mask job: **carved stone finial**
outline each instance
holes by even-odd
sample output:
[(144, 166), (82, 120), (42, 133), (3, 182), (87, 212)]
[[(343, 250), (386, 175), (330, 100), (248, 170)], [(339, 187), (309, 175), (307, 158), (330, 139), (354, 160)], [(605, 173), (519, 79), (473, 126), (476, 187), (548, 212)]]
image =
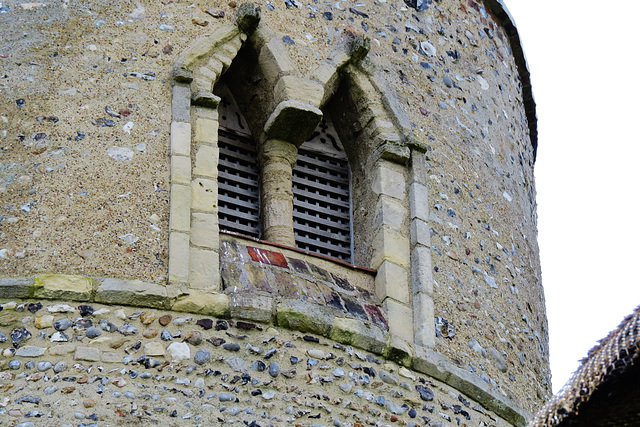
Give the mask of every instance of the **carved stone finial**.
[(371, 47), (371, 43), (369, 38), (364, 35), (358, 35), (351, 43), (351, 55), (352, 61), (356, 62), (364, 59), (368, 53)]
[(236, 22), (240, 30), (245, 34), (250, 35), (257, 27), (260, 21), (261, 17), (261, 9), (253, 3), (242, 3), (238, 8), (236, 19)]

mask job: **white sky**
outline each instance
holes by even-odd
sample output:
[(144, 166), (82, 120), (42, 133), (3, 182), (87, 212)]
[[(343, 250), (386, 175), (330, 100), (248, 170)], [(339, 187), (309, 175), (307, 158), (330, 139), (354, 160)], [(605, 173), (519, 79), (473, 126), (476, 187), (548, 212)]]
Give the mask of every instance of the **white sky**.
[(591, 348), (640, 304), (640, 177), (640, 85), (638, 48), (640, 2), (617, 0), (606, 2), (591, 0), (504, 0), (516, 23), (529, 65), (538, 118), (539, 144), (535, 169), (539, 222), (539, 241), (550, 332), (550, 353), (554, 392), (558, 392)]

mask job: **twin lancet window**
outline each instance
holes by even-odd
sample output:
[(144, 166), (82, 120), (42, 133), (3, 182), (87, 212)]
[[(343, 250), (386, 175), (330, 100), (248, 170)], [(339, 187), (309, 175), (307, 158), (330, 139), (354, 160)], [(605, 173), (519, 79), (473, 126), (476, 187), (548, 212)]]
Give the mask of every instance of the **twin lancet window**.
[[(301, 249), (346, 261), (352, 262), (352, 226), (350, 172), (347, 156), (329, 117), (327, 114), (310, 139), (299, 146), (297, 160), (293, 168), (293, 224), (296, 246)], [(257, 149), (248, 126), (228, 89), (220, 84), (216, 91), (221, 98), (219, 106), (219, 162), (218, 181), (219, 219), (220, 229), (257, 238), (261, 238), (261, 217), (270, 213), (260, 211), (260, 173)]]

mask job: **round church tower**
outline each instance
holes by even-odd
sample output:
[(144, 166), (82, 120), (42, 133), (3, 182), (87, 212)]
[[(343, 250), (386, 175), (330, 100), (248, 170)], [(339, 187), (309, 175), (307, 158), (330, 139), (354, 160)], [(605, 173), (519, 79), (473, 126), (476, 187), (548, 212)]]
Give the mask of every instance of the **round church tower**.
[(24, 3), (12, 0), (0, 3), (0, 198), (0, 387), (0, 422), (21, 425), (110, 425), (122, 423), (336, 426), (395, 425), (432, 426), (523, 426), (551, 395), (547, 327), (537, 243), (534, 167), (537, 142), (536, 118), (527, 65), (512, 18), (501, 0), (413, 0), (213, 2), (92, 2)]

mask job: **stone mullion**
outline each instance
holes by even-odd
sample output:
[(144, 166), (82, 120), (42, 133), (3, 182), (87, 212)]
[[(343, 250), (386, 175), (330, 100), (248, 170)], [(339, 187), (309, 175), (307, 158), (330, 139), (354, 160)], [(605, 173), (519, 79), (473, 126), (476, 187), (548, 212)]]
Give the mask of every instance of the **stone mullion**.
[(410, 183), (409, 192), (411, 225), (410, 223), (411, 243), (411, 284), (413, 300), (413, 315), (415, 327), (414, 336), (414, 342), (419, 347), (435, 347), (435, 338), (433, 288), (432, 268), (430, 246), (430, 234), (428, 222), (428, 189), (426, 179), (426, 166), (423, 152), (414, 148), (411, 152)]
[(293, 204), (292, 177), (293, 167), (297, 158), (297, 147), (293, 143), (276, 139), (268, 139), (260, 146), (259, 159), (261, 170), (261, 208), (263, 220), (263, 238), (271, 242), (289, 246), (295, 246), (295, 237), (293, 227)]

